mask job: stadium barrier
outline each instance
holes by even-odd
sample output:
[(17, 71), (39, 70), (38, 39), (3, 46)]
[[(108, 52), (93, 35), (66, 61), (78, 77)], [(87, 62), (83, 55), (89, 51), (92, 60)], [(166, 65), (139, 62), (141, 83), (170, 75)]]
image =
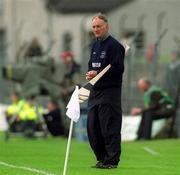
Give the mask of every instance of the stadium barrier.
[(79, 141), (86, 141), (88, 140), (87, 131), (87, 108), (85, 106), (81, 106), (80, 114), (80, 118), (79, 120), (75, 125), (75, 138)]
[(0, 131), (6, 131), (8, 129), (8, 125), (5, 118), (5, 112), (7, 108), (7, 105), (1, 104), (0, 105)]
[[(141, 118), (141, 116), (123, 116), (122, 129), (121, 131), (122, 141), (131, 141), (136, 139), (137, 137), (137, 132), (138, 128)], [(79, 141), (86, 141), (88, 140), (87, 131), (87, 109), (85, 106), (81, 106), (81, 112), (79, 121), (76, 123), (75, 124), (75, 138)], [(8, 127), (8, 125), (5, 118), (5, 111), (8, 105), (0, 104), (0, 131), (6, 131)], [(161, 119), (153, 122), (152, 131), (152, 137), (154, 137), (161, 129), (165, 124), (166, 123), (166, 119)]]

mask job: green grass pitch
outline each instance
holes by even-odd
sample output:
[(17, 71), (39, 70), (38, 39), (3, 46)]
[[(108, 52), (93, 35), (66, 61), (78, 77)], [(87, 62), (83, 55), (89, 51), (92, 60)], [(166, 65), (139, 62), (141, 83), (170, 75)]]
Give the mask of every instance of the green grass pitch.
[[(161, 140), (134, 142), (122, 142), (122, 153), (120, 165), (117, 169), (104, 170), (100, 169), (91, 168), (91, 166), (95, 164), (95, 158), (89, 146), (88, 142), (79, 142), (73, 139), (71, 143), (70, 155), (68, 165), (67, 175), (180, 175), (180, 140)], [(3, 141), (3, 136), (1, 133), (0, 138), (0, 175), (35, 175), (42, 174), (46, 175), (50, 174), (57, 175), (62, 175), (63, 171), (64, 161), (66, 149), (67, 139), (63, 138), (50, 138), (52, 137), (46, 139), (40, 138), (33, 140), (29, 140), (21, 137), (19, 138), (12, 137), (8, 142)], [(32, 171), (32, 169), (40, 170), (38, 172)]]

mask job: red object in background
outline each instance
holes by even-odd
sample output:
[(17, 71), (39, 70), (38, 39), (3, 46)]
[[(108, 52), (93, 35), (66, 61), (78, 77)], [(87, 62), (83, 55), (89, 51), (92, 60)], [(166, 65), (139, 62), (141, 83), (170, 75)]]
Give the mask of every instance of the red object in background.
[(146, 54), (146, 58), (149, 63), (152, 63), (155, 57), (155, 48), (154, 44), (149, 44), (147, 48)]
[(60, 56), (61, 59), (65, 59), (69, 57), (73, 58), (73, 55), (71, 51), (65, 51), (61, 53)]

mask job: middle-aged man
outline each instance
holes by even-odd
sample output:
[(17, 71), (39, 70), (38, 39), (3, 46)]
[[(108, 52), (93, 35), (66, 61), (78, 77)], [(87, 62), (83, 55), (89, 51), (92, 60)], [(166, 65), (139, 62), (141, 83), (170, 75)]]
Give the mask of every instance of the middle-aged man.
[(102, 78), (94, 85), (90, 93), (88, 104), (88, 115), (87, 128), (89, 141), (92, 148), (95, 154), (97, 161), (96, 165), (93, 167), (107, 169), (116, 168), (120, 160), (121, 148), (121, 126), (122, 120), (121, 99), (121, 95), (122, 77), (124, 70), (124, 64), (125, 50), (121, 43), (120, 43), (115, 39), (108, 33), (109, 27), (107, 18), (103, 14), (98, 14), (92, 18), (92, 30), (97, 40), (93, 43), (90, 58), (88, 65), (88, 71), (86, 74), (86, 79), (90, 80), (94, 77), (104, 68), (109, 64), (112, 66), (109, 71), (104, 74)]

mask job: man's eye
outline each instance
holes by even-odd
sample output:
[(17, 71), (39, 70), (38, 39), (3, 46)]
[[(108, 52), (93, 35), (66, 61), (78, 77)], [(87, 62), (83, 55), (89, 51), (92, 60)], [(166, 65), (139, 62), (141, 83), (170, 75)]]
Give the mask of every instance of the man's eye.
[(100, 26), (93, 26), (93, 30), (95, 28), (100, 28)]

